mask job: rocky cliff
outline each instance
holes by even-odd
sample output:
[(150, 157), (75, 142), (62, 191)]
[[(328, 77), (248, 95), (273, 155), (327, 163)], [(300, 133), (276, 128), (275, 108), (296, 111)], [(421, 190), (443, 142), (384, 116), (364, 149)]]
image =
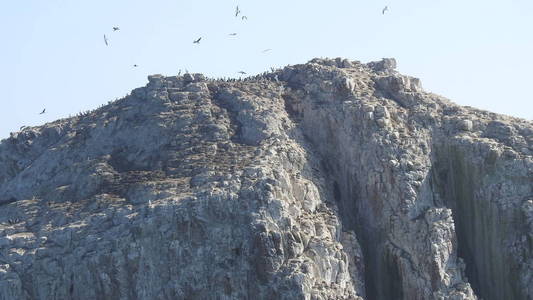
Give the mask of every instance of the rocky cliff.
[(130, 95), (84, 115), (18, 131), (0, 143), (0, 299), (443, 299), (533, 299), (533, 122), (456, 105), (437, 95), (423, 91), (418, 79), (396, 73), (392, 58), (366, 64), (342, 59), (315, 59), (306, 64), (291, 66), (242, 80), (207, 79), (199, 73), (173, 77), (150, 76), (147, 86), (133, 90)]

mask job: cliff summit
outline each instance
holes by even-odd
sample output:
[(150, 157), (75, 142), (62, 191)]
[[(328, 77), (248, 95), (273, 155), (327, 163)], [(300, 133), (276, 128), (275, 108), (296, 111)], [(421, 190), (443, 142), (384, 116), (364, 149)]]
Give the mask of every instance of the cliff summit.
[(361, 299), (533, 299), (533, 122), (457, 105), (442, 97), (423, 90), (419, 79), (398, 74), (394, 58), (365, 64), (340, 58), (315, 60), (243, 79), (209, 79), (199, 73), (168, 77), (153, 74), (145, 87), (134, 89), (130, 95), (88, 113), (36, 127), (28, 127), (0, 142), (0, 299)]

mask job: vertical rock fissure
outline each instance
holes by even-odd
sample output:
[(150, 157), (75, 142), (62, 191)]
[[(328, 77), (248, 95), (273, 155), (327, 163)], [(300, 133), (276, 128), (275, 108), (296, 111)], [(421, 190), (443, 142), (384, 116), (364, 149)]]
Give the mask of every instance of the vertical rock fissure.
[(403, 299), (403, 294), (402, 281), (398, 263), (394, 255), (387, 250), (386, 243), (385, 233), (374, 224), (380, 223), (376, 220), (373, 215), (366, 213), (361, 213), (370, 211), (369, 205), (372, 200), (364, 201), (361, 197), (363, 186), (360, 184), (356, 174), (353, 174), (353, 170), (348, 170), (342, 167), (340, 162), (331, 158), (340, 156), (332, 155), (325, 158), (327, 174), (333, 185), (333, 193), (334, 199), (340, 210), (340, 219), (344, 228), (355, 232), (362, 249), (363, 255), (364, 267), (365, 299), (372, 300)]
[(359, 232), (364, 255), (365, 267), (365, 289), (368, 300), (404, 299), (401, 276), (398, 268), (398, 264), (393, 255), (385, 249), (383, 239), (378, 236), (368, 232)]
[(438, 177), (435, 181), (435, 189), (442, 195), (445, 205), (452, 210), (458, 242), (458, 256), (464, 260), (466, 267), (465, 273), (476, 295), (485, 300), (510, 299), (528, 299), (521, 292), (517, 284), (519, 280), (517, 272), (513, 272), (513, 263), (504, 250), (504, 242), (507, 238), (506, 233), (512, 230), (511, 225), (500, 223), (503, 218), (502, 213), (492, 199), (481, 197), (479, 191), (484, 189), (482, 178), (487, 175), (487, 166), (475, 165), (468, 154), (455, 147), (441, 146), (437, 149), (441, 149), (435, 164), (437, 171), (432, 174)]

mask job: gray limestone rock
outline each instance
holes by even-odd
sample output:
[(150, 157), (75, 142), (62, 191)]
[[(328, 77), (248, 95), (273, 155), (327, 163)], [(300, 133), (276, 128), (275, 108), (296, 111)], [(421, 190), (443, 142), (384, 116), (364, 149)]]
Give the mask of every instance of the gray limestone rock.
[(446, 99), (424, 91), (418, 79), (396, 73), (394, 58), (366, 64), (340, 59), (320, 59), (240, 80), (211, 80), (199, 73), (170, 77), (150, 75), (146, 86), (134, 90), (130, 95), (84, 115), (25, 129), (0, 142), (0, 299), (383, 299), (531, 299), (533, 295), (533, 122), (455, 105)]

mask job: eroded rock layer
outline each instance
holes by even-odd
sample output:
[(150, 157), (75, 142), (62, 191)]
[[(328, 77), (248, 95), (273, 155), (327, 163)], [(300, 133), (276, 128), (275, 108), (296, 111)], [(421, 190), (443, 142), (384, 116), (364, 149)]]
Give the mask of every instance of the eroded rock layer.
[(533, 122), (459, 106), (423, 90), (418, 79), (396, 73), (392, 58), (366, 64), (342, 59), (315, 59), (306, 64), (291, 66), (242, 80), (211, 80), (198, 73), (174, 77), (150, 76), (148, 86), (134, 90), (131, 95), (89, 113), (37, 127), (27, 128), (0, 142), (0, 299), (445, 299), (533, 299)]

